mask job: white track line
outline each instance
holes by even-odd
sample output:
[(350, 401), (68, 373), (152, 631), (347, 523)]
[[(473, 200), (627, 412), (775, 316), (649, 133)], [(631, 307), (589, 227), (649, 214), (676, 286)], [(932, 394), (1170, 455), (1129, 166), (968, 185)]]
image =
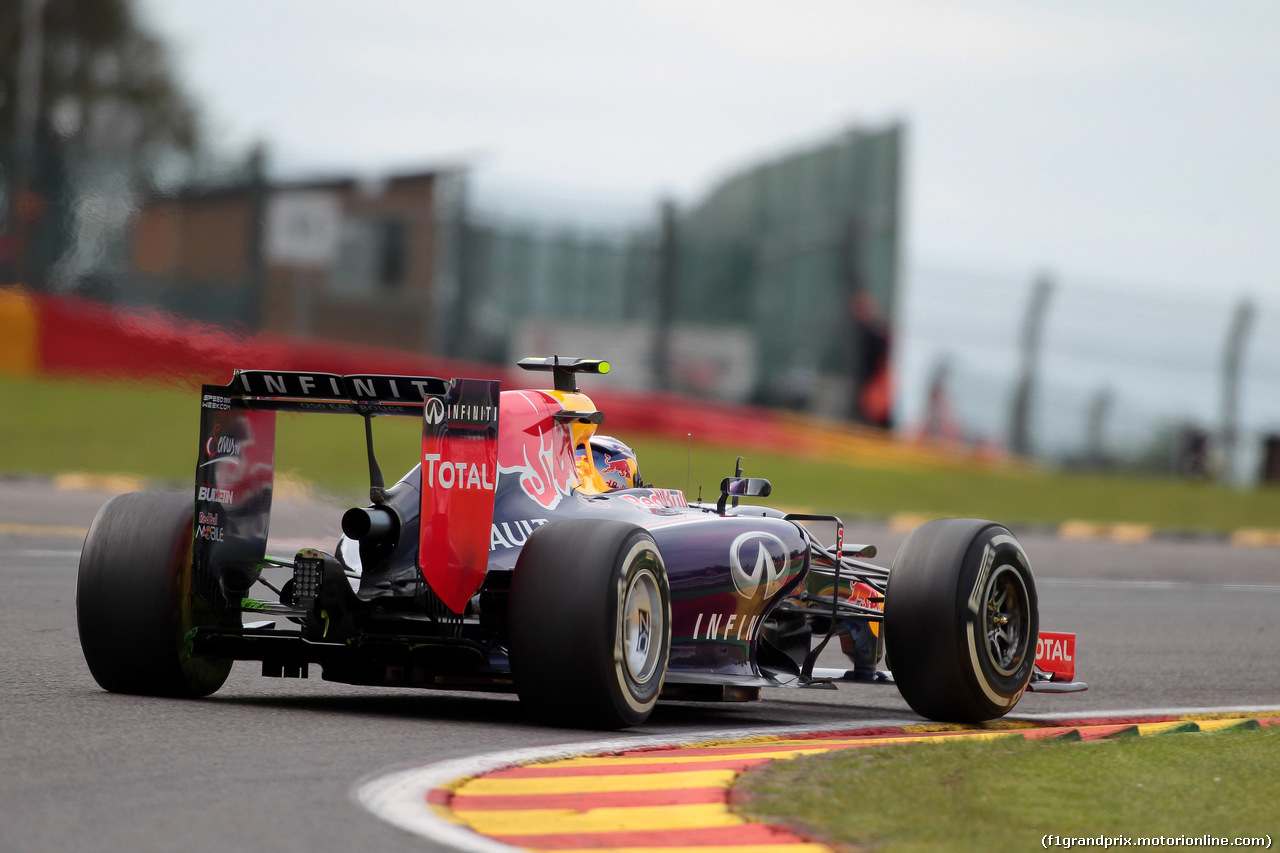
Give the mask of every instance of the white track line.
[[(502, 751), (420, 765), (410, 765), (379, 771), (358, 781), (351, 791), (352, 798), (376, 816), (410, 833), (468, 853), (508, 853), (522, 849), (498, 842), (439, 816), (426, 802), (429, 791), (449, 783), (510, 767), (588, 755), (667, 746), (678, 746), (762, 736), (777, 736), (926, 724), (926, 720), (918, 719), (854, 720), (817, 726), (794, 726), (740, 729), (715, 733), (707, 732), (612, 739)], [(1037, 721), (1190, 714), (1280, 712), (1276, 707), (1235, 706), (1215, 708), (1126, 709), (1094, 712), (1011, 715), (1005, 719)]]
[(1167, 716), (1175, 716), (1240, 713), (1261, 715), (1265, 714), (1280, 715), (1280, 698), (1274, 705), (1254, 706), (1186, 707), (1163, 708), (1086, 710), (1075, 713), (1039, 713), (1011, 714), (1004, 719), (1042, 722), (1056, 720), (1075, 720), (1116, 717)]
[(1239, 584), (1212, 582), (1118, 579), (1070, 579), (1042, 578), (1036, 580), (1036, 586), (1065, 586), (1088, 587), (1104, 589), (1153, 590), (1168, 591), (1219, 591), (1280, 592), (1280, 584)]
[(677, 746), (767, 735), (783, 735), (860, 728), (895, 726), (922, 722), (917, 720), (904, 723), (899, 720), (854, 720), (847, 723), (819, 726), (794, 726), (740, 729), (724, 732), (706, 732), (611, 739), (511, 750), (380, 771), (357, 782), (351, 792), (354, 799), (377, 816), (408, 832), (457, 849), (477, 853), (506, 853), (522, 849), (497, 842), (438, 816), (427, 803), (427, 795), (433, 789), (455, 780), (473, 777), (509, 767), (588, 755), (667, 746)]

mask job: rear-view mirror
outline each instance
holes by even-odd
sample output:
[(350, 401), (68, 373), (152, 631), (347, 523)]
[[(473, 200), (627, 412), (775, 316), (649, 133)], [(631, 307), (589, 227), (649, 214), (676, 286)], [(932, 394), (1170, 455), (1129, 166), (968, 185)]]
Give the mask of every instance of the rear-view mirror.
[(771, 483), (765, 478), (729, 477), (724, 479), (721, 484), (721, 494), (726, 496), (743, 497), (768, 497), (771, 492)]
[(728, 499), (732, 496), (735, 507), (739, 497), (765, 497), (771, 494), (771, 484), (767, 479), (735, 477), (725, 478), (721, 484), (721, 495), (717, 505), (717, 512), (723, 516)]

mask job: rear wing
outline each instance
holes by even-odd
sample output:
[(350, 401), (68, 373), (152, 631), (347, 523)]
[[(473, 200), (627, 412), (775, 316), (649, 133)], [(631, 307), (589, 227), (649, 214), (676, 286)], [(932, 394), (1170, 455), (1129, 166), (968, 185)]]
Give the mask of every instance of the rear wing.
[(365, 415), (420, 416), (428, 398), (446, 396), (453, 382), (442, 378), (432, 377), (371, 374), (343, 375), (327, 373), (248, 370), (236, 370), (232, 382), (225, 386), (203, 386), (204, 400), (228, 405), (237, 400), (249, 409), (300, 412), (329, 412)]
[[(420, 568), (428, 582), (455, 612), (462, 612), (475, 578), (485, 573), (497, 464), (497, 437), (500, 382), (487, 380), (373, 374), (343, 375), (321, 372), (237, 370), (229, 384), (202, 386), (200, 449), (196, 468), (193, 570), (198, 592), (222, 613), (238, 613), (241, 594), (252, 585), (266, 552), (274, 479), (275, 411), (353, 414), (368, 419), (379, 415), (423, 418), (423, 456), (441, 473), (422, 483)], [(381, 476), (373, 459), (371, 434), (367, 433), (374, 502), (380, 501)], [(453, 592), (457, 577), (466, 580)]]

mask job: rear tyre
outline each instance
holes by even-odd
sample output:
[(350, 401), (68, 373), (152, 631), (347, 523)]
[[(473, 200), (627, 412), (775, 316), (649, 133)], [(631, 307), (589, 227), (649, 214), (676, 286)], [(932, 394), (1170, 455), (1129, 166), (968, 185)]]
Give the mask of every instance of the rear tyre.
[(221, 687), (231, 670), (231, 660), (192, 658), (185, 637), (193, 627), (216, 624), (213, 611), (192, 589), (192, 544), (194, 503), (190, 496), (164, 493), (131, 493), (112, 498), (98, 513), (88, 533), (80, 559), (77, 592), (77, 618), (81, 647), (92, 675), (99, 685), (110, 692), (163, 696), (198, 697), (211, 694)]
[(1038, 602), (1030, 564), (1023, 549), (1008, 530), (987, 520), (945, 519), (924, 524), (910, 534), (897, 553), (891, 569), (885, 600), (884, 630), (886, 649), (899, 690), (910, 706), (922, 716), (941, 721), (976, 722), (1000, 717), (1009, 712), (1021, 697), (1031, 677), (1038, 634)]
[(530, 536), (515, 567), (510, 594), (510, 661), (519, 699), (542, 721), (552, 725), (612, 729), (642, 724), (653, 709), (665, 677), (670, 647), (670, 593), (663, 560), (651, 535), (641, 527), (614, 520), (562, 520), (539, 527)]

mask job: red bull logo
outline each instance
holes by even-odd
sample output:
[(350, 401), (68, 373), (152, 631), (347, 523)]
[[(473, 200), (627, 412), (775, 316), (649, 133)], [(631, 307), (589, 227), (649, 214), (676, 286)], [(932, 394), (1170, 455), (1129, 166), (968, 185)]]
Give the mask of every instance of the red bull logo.
[(631, 475), (629, 464), (629, 460), (625, 457), (614, 460), (610, 457), (606, 456), (607, 463), (601, 472), (603, 474), (615, 473), (625, 478), (629, 478)]
[(576, 474), (569, 427), (554, 420), (553, 414), (562, 408), (559, 402), (546, 393), (537, 391), (503, 392), (501, 399), (500, 436), (498, 444), (498, 464), (501, 475), (518, 477), (520, 487), (527, 496), (546, 509), (554, 509), (571, 491), (576, 481)]
[[(850, 587), (847, 581), (841, 583), (841, 596), (855, 606), (883, 611), (883, 595), (868, 584), (861, 582), (856, 582)], [(810, 586), (809, 592), (823, 597), (833, 595), (835, 589), (834, 584), (826, 583), (818, 587)]]
[(624, 500), (637, 506), (659, 514), (668, 515), (674, 514), (668, 510), (680, 508), (688, 509), (688, 504), (683, 492), (677, 490), (659, 489), (654, 488), (638, 494), (626, 494), (619, 496)]
[(857, 606), (883, 611), (883, 595), (867, 584), (862, 582), (858, 582), (853, 585), (849, 599), (851, 603)]

